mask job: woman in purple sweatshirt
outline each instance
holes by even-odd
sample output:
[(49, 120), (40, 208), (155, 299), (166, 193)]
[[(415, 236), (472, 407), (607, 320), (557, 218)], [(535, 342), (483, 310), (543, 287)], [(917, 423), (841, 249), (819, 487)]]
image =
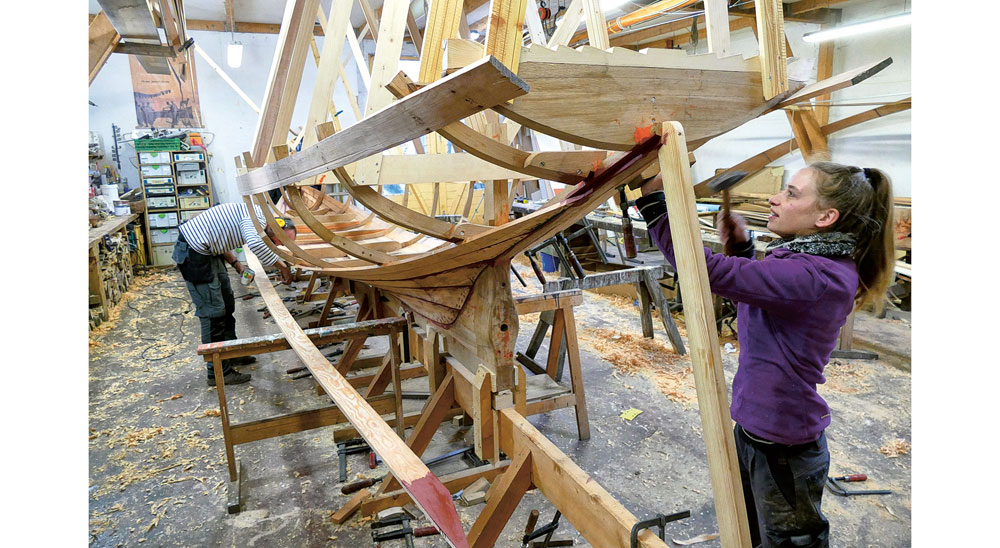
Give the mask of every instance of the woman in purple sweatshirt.
[[(830, 162), (817, 162), (797, 172), (783, 191), (771, 198), (767, 228), (782, 238), (769, 244), (763, 260), (753, 259), (753, 242), (747, 237), (743, 218), (738, 218), (738, 229), (732, 234), (719, 230), (722, 241), (732, 239), (739, 251), (732, 257), (705, 250), (711, 292), (737, 302), (740, 352), (738, 369), (733, 382), (731, 411), (753, 545), (769, 547), (828, 547), (829, 525), (819, 506), (829, 467), (829, 456), (824, 431), (831, 421), (830, 409), (815, 387), (825, 381), (823, 371), (837, 343), (839, 332), (851, 310), (867, 302), (880, 303), (894, 269), (891, 180), (880, 170), (846, 166)], [(643, 197), (635, 201), (653, 239), (670, 263), (676, 266), (660, 176), (643, 185)]]

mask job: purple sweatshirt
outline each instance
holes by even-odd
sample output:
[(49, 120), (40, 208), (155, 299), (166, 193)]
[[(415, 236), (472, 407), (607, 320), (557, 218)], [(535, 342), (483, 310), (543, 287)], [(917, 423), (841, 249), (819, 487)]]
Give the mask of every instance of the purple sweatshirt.
[[(739, 367), (733, 382), (731, 417), (752, 435), (775, 442), (792, 445), (815, 441), (830, 423), (830, 409), (815, 388), (826, 380), (822, 373), (837, 343), (839, 331), (853, 307), (858, 281), (856, 266), (851, 257), (827, 257), (795, 252), (782, 248), (773, 249), (762, 260), (714, 253), (706, 246), (705, 251), (711, 292), (737, 302), (739, 354)], [(639, 198), (636, 203), (647, 222), (648, 232), (669, 263), (677, 268), (662, 192)]]

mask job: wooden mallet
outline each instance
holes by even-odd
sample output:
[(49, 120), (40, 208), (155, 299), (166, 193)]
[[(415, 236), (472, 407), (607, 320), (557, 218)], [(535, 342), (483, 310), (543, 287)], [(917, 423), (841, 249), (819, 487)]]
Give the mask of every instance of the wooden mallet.
[[(731, 206), (730, 201), (729, 189), (744, 179), (749, 173), (745, 171), (732, 171), (721, 174), (706, 185), (712, 193), (722, 192), (722, 200), (721, 217), (723, 221), (724, 230), (731, 234), (736, 230), (736, 224), (731, 215), (730, 210)], [(733, 239), (729, 237), (724, 245), (724, 254), (730, 257), (733, 253)]]

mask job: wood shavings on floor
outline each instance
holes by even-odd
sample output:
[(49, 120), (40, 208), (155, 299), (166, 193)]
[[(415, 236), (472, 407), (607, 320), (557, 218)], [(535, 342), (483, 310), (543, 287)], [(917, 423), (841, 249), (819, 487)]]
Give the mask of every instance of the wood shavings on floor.
[(896, 458), (904, 454), (908, 454), (911, 450), (912, 447), (909, 441), (897, 438), (889, 442), (878, 450), (888, 458)]
[(647, 339), (638, 333), (601, 328), (593, 329), (587, 328), (580, 331), (580, 339), (598, 353), (605, 360), (612, 364), (617, 372), (629, 376), (640, 375), (649, 379), (661, 393), (671, 400), (687, 407), (696, 404), (696, 393), (690, 359), (679, 355), (670, 348), (667, 343), (653, 339)]

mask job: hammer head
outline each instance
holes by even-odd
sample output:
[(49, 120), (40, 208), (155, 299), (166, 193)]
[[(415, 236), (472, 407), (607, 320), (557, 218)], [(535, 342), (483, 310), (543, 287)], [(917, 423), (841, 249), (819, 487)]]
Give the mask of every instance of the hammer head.
[(712, 193), (718, 193), (729, 189), (738, 183), (748, 175), (748, 172), (744, 171), (732, 171), (721, 174), (706, 185)]

